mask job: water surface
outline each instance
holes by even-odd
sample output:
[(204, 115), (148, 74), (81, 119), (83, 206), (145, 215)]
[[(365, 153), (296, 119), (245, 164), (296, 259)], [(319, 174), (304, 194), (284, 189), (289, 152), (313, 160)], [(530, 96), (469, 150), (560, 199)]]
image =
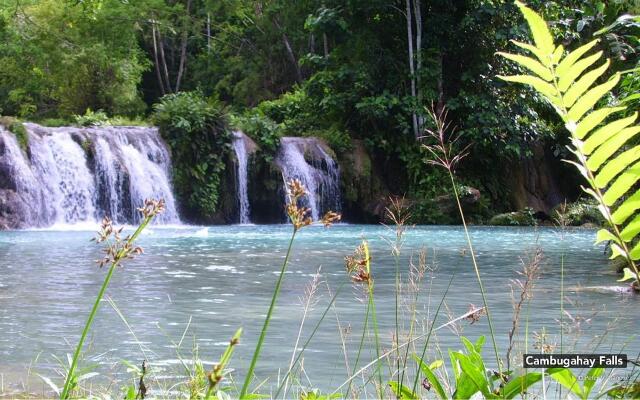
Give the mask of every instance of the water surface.
[[(216, 361), (237, 327), (243, 327), (245, 333), (232, 364), (242, 372), (247, 366), (265, 314), (291, 232), (290, 225), (261, 226), (181, 227), (152, 227), (139, 239), (146, 253), (117, 270), (107, 293), (130, 325), (128, 329), (109, 302), (103, 302), (92, 331), (88, 357), (105, 377), (123, 379), (122, 359), (138, 364), (145, 358), (169, 376), (180, 358), (190, 359), (195, 346), (204, 361)], [(559, 346), (560, 258), (564, 254), (567, 320), (581, 331), (564, 334), (563, 345), (579, 350), (604, 352), (625, 346), (630, 357), (635, 357), (640, 349), (634, 333), (640, 331), (640, 322), (636, 319), (637, 299), (632, 295), (583, 288), (615, 285), (616, 275), (609, 270), (602, 246), (593, 246), (594, 230), (571, 230), (561, 234), (555, 229), (476, 227), (472, 232), (501, 350), (504, 354), (512, 321), (510, 280), (519, 278), (520, 260), (538, 244), (546, 254), (529, 309), (523, 311), (522, 327), (528, 314), (529, 347), (534, 341), (532, 332), (548, 331), (548, 341)], [(70, 353), (106, 271), (93, 263), (100, 255), (100, 247), (88, 241), (93, 233), (82, 230), (0, 231), (0, 373), (13, 382), (25, 378), (29, 364), (37, 359), (34, 370), (53, 377), (54, 357)], [(304, 289), (320, 266), (323, 278), (334, 292), (346, 281), (336, 301), (338, 318), (346, 336), (347, 351), (354, 356), (364, 317), (365, 304), (359, 301), (360, 291), (347, 280), (343, 259), (366, 237), (371, 245), (378, 317), (384, 348), (389, 349), (394, 325), (394, 262), (387, 240), (393, 240), (395, 233), (382, 226), (343, 225), (327, 229), (313, 227), (302, 230), (295, 241), (292, 258), (257, 372), (261, 378), (272, 377), (267, 386), (273, 383), (279, 369), (287, 368), (301, 319)], [(481, 299), (463, 233), (460, 227), (416, 227), (407, 231), (401, 257), (401, 272), (406, 278), (410, 258), (416, 263), (418, 250), (427, 249), (429, 263), (436, 271), (426, 276), (418, 301), (417, 327), (421, 330), (425, 319), (429, 321), (453, 274), (453, 281), (446, 299), (447, 311), (438, 317), (437, 325), (466, 312), (471, 304), (482, 305)], [(304, 366), (310, 381), (304, 384), (328, 390), (336, 387), (346, 378), (345, 365), (335, 313), (330, 312), (305, 354)], [(329, 301), (326, 283), (319, 286), (317, 303), (308, 317), (302, 338), (307, 336)], [(474, 339), (488, 333), (486, 318), (476, 323), (461, 322), (462, 334)], [(460, 348), (458, 337), (446, 328), (438, 333), (437, 340), (443, 348)], [(368, 352), (363, 360), (372, 360)], [(484, 354), (491, 356), (488, 346)]]

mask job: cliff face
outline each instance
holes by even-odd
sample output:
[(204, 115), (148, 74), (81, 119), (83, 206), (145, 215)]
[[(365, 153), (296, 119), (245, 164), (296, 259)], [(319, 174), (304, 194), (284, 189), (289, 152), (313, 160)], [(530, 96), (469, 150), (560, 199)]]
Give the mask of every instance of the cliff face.
[(509, 167), (506, 176), (507, 190), (510, 195), (511, 205), (514, 210), (521, 210), (529, 207), (535, 212), (551, 216), (553, 208), (562, 202), (575, 200), (579, 193), (579, 185), (572, 171), (567, 171), (566, 164), (552, 155), (541, 145), (535, 145), (532, 156), (524, 158)]
[(361, 140), (353, 140), (353, 146), (352, 151), (342, 154), (338, 157), (342, 172), (341, 185), (343, 196), (343, 217), (345, 221), (361, 223), (377, 223), (383, 219), (388, 197), (390, 193), (383, 181), (380, 172), (370, 156)]

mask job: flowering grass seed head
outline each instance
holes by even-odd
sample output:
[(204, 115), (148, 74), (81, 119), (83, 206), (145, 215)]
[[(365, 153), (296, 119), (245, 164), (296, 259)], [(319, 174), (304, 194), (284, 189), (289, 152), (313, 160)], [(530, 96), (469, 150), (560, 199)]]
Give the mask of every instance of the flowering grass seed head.
[[(285, 208), (287, 214), (296, 231), (306, 226), (313, 224), (313, 219), (311, 216), (311, 208), (300, 206), (298, 204), (299, 200), (307, 194), (306, 189), (299, 179), (293, 179), (287, 183), (287, 191), (288, 203)], [(322, 218), (320, 222), (326, 227), (330, 226), (341, 219), (341, 215), (332, 211), (328, 211)]]
[(354, 283), (366, 283), (371, 286), (373, 280), (372, 279), (370, 269), (370, 263), (371, 259), (367, 242), (363, 241), (361, 245), (357, 247), (353, 255), (347, 256), (345, 258), (345, 264), (347, 272)]

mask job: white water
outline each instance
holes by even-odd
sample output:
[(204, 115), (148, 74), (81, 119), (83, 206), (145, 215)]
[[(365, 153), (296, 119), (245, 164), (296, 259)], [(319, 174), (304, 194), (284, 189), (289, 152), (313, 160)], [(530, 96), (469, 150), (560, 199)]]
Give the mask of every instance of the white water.
[(10, 165), (15, 185), (15, 193), (24, 207), (19, 207), (20, 224), (25, 227), (43, 227), (58, 225), (94, 223), (106, 215), (119, 223), (138, 223), (140, 217), (136, 209), (148, 198), (165, 199), (166, 211), (157, 218), (158, 223), (180, 223), (169, 179), (170, 163), (169, 153), (155, 128), (137, 127), (75, 128), (70, 127), (47, 128), (34, 124), (25, 124), (29, 137), (28, 157), (18, 146), (14, 136), (10, 132), (0, 131), (6, 149), (3, 160)]
[[(318, 220), (322, 214), (328, 211), (340, 211), (339, 167), (335, 160), (327, 153), (322, 142), (315, 138), (283, 137), (276, 161), (281, 168), (285, 184), (292, 179), (299, 179), (307, 190), (307, 198), (302, 201), (304, 205), (311, 209), (311, 215), (314, 220)], [(309, 157), (305, 160), (305, 152)]]
[(237, 160), (237, 196), (239, 207), (239, 220), (240, 224), (247, 224), (251, 223), (250, 218), (250, 207), (248, 195), (248, 152), (246, 139), (244, 134), (236, 131), (237, 132), (233, 132), (233, 139), (232, 144)]

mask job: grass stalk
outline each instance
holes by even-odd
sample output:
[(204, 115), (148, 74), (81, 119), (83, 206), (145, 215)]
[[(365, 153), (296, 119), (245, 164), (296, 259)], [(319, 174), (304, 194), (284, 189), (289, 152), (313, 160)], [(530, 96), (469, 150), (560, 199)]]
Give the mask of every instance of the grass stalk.
[(263, 345), (276, 302), (280, 292), (281, 286), (288, 264), (295, 237), (297, 232), (295, 226), (289, 242), (287, 252), (274, 290), (269, 308), (263, 324), (260, 336), (255, 349), (253, 355), (243, 386), (240, 393), (240, 399), (245, 399), (252, 380), (253, 374), (260, 355), (261, 350)]
[[(345, 283), (344, 281), (338, 288), (332, 297), (330, 302), (324, 311), (320, 318), (316, 324), (309, 337), (305, 342), (300, 351), (296, 356), (291, 365), (285, 376), (283, 377), (283, 381), (285, 381), (289, 378), (292, 371), (295, 366), (300, 360), (303, 354), (320, 327), (328, 312), (334, 305), (338, 295), (341, 291)], [(282, 389), (282, 383), (278, 388), (276, 393), (272, 398), (277, 398), (280, 393)], [(286, 388), (285, 389), (284, 397), (286, 398), (288, 392)]]
[[(363, 348), (364, 340), (366, 336), (368, 325), (370, 310), (371, 303), (368, 301), (366, 309), (363, 329), (355, 361), (353, 365), (353, 371), (351, 375), (353, 376), (355, 375), (360, 358), (361, 354)], [(350, 380), (346, 392), (347, 397), (349, 395), (352, 384), (352, 380)]]
[(456, 201), (463, 226), (467, 242), (471, 256), (478, 284), (480, 289), (484, 307), (487, 314), (487, 317), (490, 334), (495, 355), (499, 376), (502, 377), (502, 369), (499, 356), (491, 314), (482, 280), (480, 274), (479, 269), (470, 235), (461, 203), (458, 191), (456, 187), (455, 181), (452, 170), (448, 169), (449, 174)]
[[(428, 346), (432, 333), (434, 330), (434, 326), (440, 312), (441, 308), (444, 303), (446, 298), (455, 276), (455, 273), (451, 278), (443, 295), (439, 303), (435, 313), (434, 318), (430, 325), (422, 351), (420, 356), (420, 360), (424, 360)], [(416, 393), (420, 372), (416, 370), (416, 374), (411, 392)]]
[(97, 295), (84, 327), (81, 336), (74, 352), (71, 364), (68, 370), (63, 389), (60, 395), (61, 400), (68, 399), (71, 391), (74, 385), (75, 372), (84, 343), (99, 308), (100, 303), (102, 300), (116, 268), (124, 258), (128, 257), (131, 253), (133, 244), (137, 238), (150, 222), (156, 214), (152, 212), (144, 216), (145, 217), (135, 231), (125, 242), (124, 246), (121, 246), (117, 252), (113, 257), (108, 271)]

